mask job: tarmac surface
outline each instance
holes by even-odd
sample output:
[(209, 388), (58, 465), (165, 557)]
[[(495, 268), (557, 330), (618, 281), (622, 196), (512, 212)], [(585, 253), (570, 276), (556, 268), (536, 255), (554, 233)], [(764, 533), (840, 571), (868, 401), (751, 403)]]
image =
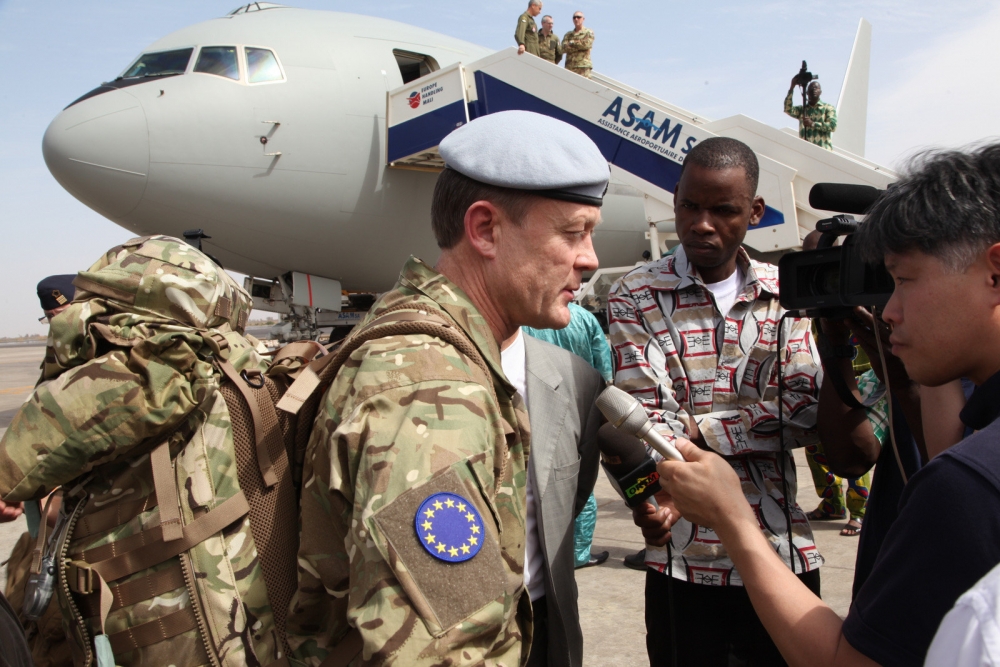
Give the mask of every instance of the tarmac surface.
[[(643, 587), (646, 574), (623, 567), (623, 557), (644, 547), (641, 534), (631, 521), (631, 513), (601, 474), (595, 492), (598, 502), (598, 520), (592, 550), (596, 553), (607, 550), (611, 554), (609, 560), (600, 566), (576, 570), (580, 594), (579, 603), (584, 639), (584, 665), (590, 667), (618, 664), (646, 664)], [(823, 599), (842, 617), (846, 615), (850, 604), (857, 538), (841, 537), (839, 531), (845, 522), (814, 522), (813, 529), (820, 550), (827, 561), (821, 569)], [(0, 346), (0, 437), (38, 379), (39, 366), (44, 354), (44, 346)], [(795, 452), (798, 477), (798, 503), (809, 511), (818, 504), (804, 453), (800, 450)], [(0, 562), (5, 561), (18, 537), (26, 528), (23, 516), (16, 521), (0, 525)], [(5, 567), (0, 566), (0, 582), (6, 583)]]

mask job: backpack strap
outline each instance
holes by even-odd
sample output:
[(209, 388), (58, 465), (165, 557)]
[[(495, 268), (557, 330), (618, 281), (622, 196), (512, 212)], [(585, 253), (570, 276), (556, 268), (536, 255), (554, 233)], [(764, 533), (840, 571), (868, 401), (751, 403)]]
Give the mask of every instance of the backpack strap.
[(83, 553), (71, 554), (72, 561), (68, 564), (67, 581), (71, 590), (80, 594), (87, 595), (97, 590), (97, 580), (115, 581), (158, 564), (191, 548), (212, 536), (247, 514), (249, 507), (243, 492), (239, 492), (182, 528), (182, 538), (168, 542), (163, 542), (161, 527), (155, 526), (118, 541), (89, 549)]
[(416, 309), (411, 305), (404, 305), (373, 320), (352, 334), (335, 352), (319, 358), (303, 368), (299, 376), (288, 389), (277, 404), (278, 409), (294, 414), (298, 413), (302, 406), (314, 393), (317, 388), (329, 386), (351, 354), (368, 341), (385, 337), (409, 334), (426, 334), (443, 340), (456, 348), (482, 370), (487, 380), (487, 384), (495, 402), (498, 402), (491, 378), (491, 371), (476, 346), (462, 330), (442, 312), (434, 309)]
[(41, 518), (38, 529), (35, 546), (29, 568), (29, 573), (34, 574), (41, 574), (43, 558), (46, 546), (46, 534), (48, 526), (48, 518), (51, 505), (57, 492), (52, 492), (48, 498), (41, 513)]
[[(216, 358), (216, 365), (242, 394), (252, 415), (254, 426), (257, 459), (265, 485), (269, 488), (274, 486), (278, 481), (271, 457), (271, 451), (283, 451), (277, 414), (274, 410), (273, 404), (267, 392), (258, 393), (250, 390), (264, 388), (264, 375), (256, 371), (239, 373), (229, 361)], [(268, 441), (275, 439), (279, 440), (276, 444)]]
[(163, 542), (167, 542), (183, 538), (183, 526), (181, 521), (178, 494), (170, 455), (168, 439), (153, 449), (150, 455), (150, 459), (156, 499), (156, 503), (159, 508), (159, 518)]
[[(100, 631), (94, 638), (99, 667), (111, 667), (115, 664), (113, 656), (115, 650), (124, 651), (148, 645), (190, 630), (193, 613), (190, 607), (164, 618), (110, 635), (106, 634), (106, 620), (117, 600), (107, 582), (117, 580), (153, 566), (190, 549), (247, 514), (249, 507), (243, 493), (239, 492), (183, 528), (181, 538), (164, 541), (162, 527), (158, 525), (119, 541), (90, 549), (81, 554), (72, 554), (65, 575), (69, 590), (82, 595), (96, 593), (97, 623)], [(166, 444), (157, 447), (166, 451), (169, 467), (169, 451)], [(133, 631), (142, 628), (138, 644)], [(162, 624), (168, 617), (171, 621), (166, 625)], [(123, 548), (129, 550), (119, 553)]]
[(315, 359), (327, 355), (327, 350), (323, 345), (315, 341), (297, 341), (287, 344), (276, 351), (273, 356), (271, 366), (283, 366), (295, 363), (307, 364), (311, 362)]

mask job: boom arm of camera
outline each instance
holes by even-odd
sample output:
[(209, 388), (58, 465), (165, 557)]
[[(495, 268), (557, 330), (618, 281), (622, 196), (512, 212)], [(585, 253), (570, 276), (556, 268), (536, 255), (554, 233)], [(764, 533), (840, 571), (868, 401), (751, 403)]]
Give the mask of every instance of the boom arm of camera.
[(803, 117), (807, 104), (807, 87), (812, 81), (818, 79), (818, 75), (813, 74), (807, 70), (807, 64), (805, 60), (803, 60), (800, 70), (793, 79), (795, 85), (801, 86), (802, 90), (802, 103)]

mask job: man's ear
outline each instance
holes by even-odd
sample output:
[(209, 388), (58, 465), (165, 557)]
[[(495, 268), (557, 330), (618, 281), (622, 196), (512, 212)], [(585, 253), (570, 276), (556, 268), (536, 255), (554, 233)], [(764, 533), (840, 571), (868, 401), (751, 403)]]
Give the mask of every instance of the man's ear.
[(752, 227), (760, 223), (763, 217), (765, 210), (765, 204), (763, 198), (759, 196), (755, 196), (751, 204), (751, 212), (749, 225)]
[(988, 248), (985, 255), (990, 278), (992, 283), (996, 304), (1000, 306), (1000, 242)]
[(487, 200), (480, 200), (472, 204), (466, 211), (464, 220), (465, 236), (475, 251), (485, 258), (494, 259), (497, 252), (498, 228), (502, 215), (497, 207)]

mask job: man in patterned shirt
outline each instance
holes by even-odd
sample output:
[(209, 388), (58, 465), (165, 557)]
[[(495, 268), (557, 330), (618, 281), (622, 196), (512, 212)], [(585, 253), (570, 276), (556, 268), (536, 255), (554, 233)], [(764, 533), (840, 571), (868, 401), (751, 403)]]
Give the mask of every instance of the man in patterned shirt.
[[(816, 443), (815, 426), (821, 371), (813, 360), (810, 322), (802, 319), (783, 320), (778, 298), (777, 267), (751, 260), (741, 245), (749, 226), (759, 224), (766, 207), (756, 192), (760, 166), (751, 148), (734, 139), (718, 137), (699, 142), (686, 157), (675, 195), (676, 229), (682, 244), (673, 255), (631, 271), (614, 285), (608, 300), (616, 385), (634, 395), (644, 406), (657, 431), (670, 441), (682, 436), (725, 457), (742, 481), (743, 491), (771, 545), (808, 587), (818, 593), (820, 557), (805, 515), (796, 503), (795, 464), (788, 449)], [(754, 612), (738, 573), (714, 531), (681, 519), (669, 529), (677, 514), (662, 497), (660, 510), (647, 503), (633, 512), (647, 542), (646, 612), (647, 648), (653, 666), (670, 664), (673, 650), (682, 665), (782, 664), (780, 656)], [(782, 406), (785, 442), (779, 437), (777, 351), (782, 344)], [(789, 523), (793, 550), (789, 554)]]
[(792, 106), (792, 98), (796, 83), (794, 78), (784, 102), (784, 111), (787, 115), (800, 120), (799, 131), (799, 137), (828, 150), (832, 150), (831, 134), (836, 130), (837, 124), (836, 108), (820, 100), (822, 89), (818, 82), (814, 81), (809, 84), (807, 89), (805, 106)]

